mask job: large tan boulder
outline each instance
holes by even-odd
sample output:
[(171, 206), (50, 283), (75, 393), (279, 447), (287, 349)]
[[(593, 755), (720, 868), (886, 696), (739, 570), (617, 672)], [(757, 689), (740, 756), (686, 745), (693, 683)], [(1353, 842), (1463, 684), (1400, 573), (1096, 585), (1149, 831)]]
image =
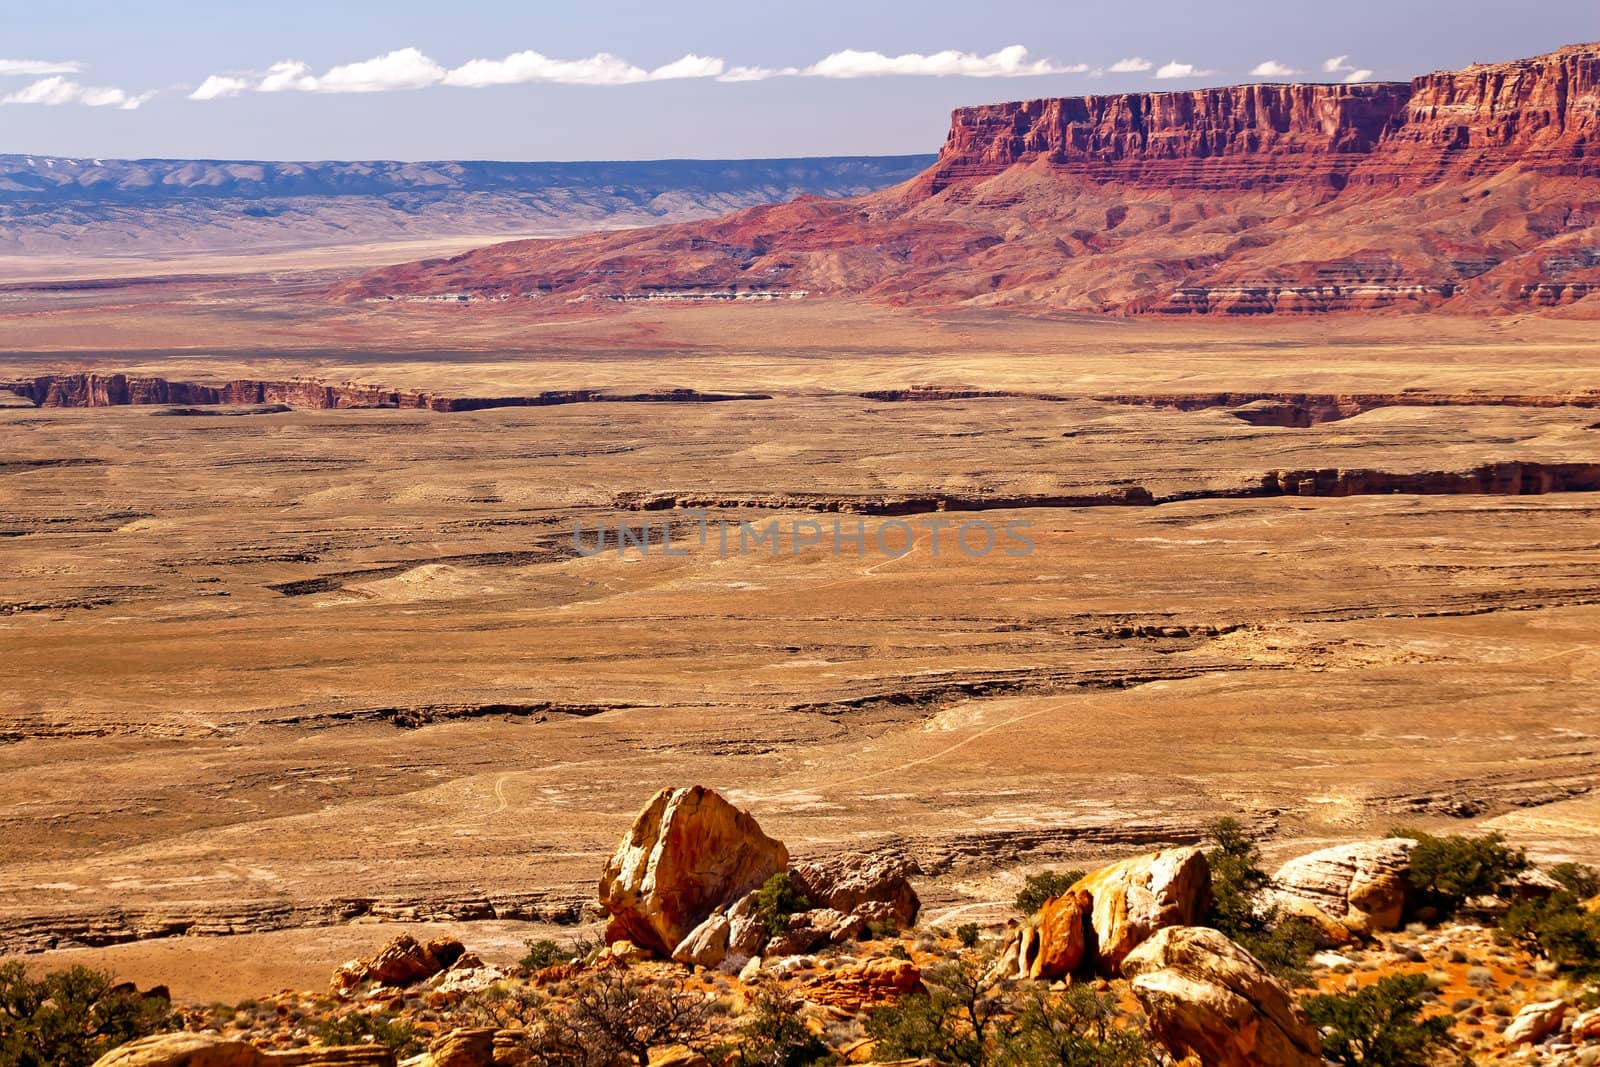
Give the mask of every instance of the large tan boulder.
[(1089, 956), (1088, 929), (1093, 897), (1085, 890), (1075, 889), (1049, 901), (1019, 930), (1016, 975), (1020, 977), (1051, 981), (1062, 979), (1078, 971)]
[(1273, 889), (1270, 899), (1287, 913), (1305, 915), (1322, 927), (1321, 916), (1361, 937), (1401, 927), (1406, 904), (1410, 854), (1416, 842), (1405, 838), (1390, 838), (1334, 846), (1287, 861), (1273, 877)]
[(1163, 928), (1127, 955), (1122, 969), (1148, 1018), (1153, 1034), (1175, 1059), (1196, 1058), (1207, 1067), (1321, 1067), (1320, 1036), (1288, 992), (1253, 956), (1216, 930), (1194, 927)]
[(764, 834), (754, 819), (709, 789), (698, 787), (662, 790), (643, 809), (607, 864), (599, 884), (599, 901), (610, 917), (606, 932), (607, 943), (627, 939), (664, 957), (670, 956), (683, 939), (713, 912), (762, 885), (772, 875), (788, 867), (786, 846)]
[(1166, 850), (1132, 858), (1092, 872), (1073, 886), (1071, 891), (1087, 893), (1092, 902), (1089, 919), (1090, 951), (1100, 972), (1115, 976), (1129, 952), (1159, 930), (1171, 926), (1192, 926), (1203, 921), (1211, 905), (1210, 869), (1202, 851), (1192, 847)]
[(96, 1062), (95, 1067), (261, 1067), (261, 1053), (248, 1042), (226, 1039), (214, 1032), (193, 1033), (181, 1032), (149, 1036), (130, 1042), (108, 1052)]

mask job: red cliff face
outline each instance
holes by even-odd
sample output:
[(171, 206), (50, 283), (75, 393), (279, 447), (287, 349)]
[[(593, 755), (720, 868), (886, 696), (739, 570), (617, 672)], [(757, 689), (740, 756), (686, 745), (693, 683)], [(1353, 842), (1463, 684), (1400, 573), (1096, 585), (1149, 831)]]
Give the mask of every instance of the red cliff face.
[(675, 300), (854, 296), (914, 307), (1002, 306), (1119, 314), (1246, 315), (1451, 311), (1482, 316), (1532, 312), (1600, 319), (1600, 44), (1575, 46), (1533, 59), (1428, 75), (1406, 83), (1354, 85), (1249, 85), (1193, 91), (1026, 101), (960, 109), (935, 167), (903, 186), (847, 201), (804, 200), (692, 224), (499, 246), (440, 261), (390, 268), (341, 287), (341, 297), (379, 301), (421, 292), (536, 297), (555, 312), (583, 301)]
[(1535, 59), (1428, 75), (1410, 82), (1355, 85), (1250, 85), (1170, 93), (1150, 93), (1027, 101), (958, 109), (953, 115), (951, 131), (937, 165), (922, 179), (930, 195), (963, 182), (995, 176), (1014, 165), (1039, 162), (1098, 181), (1219, 189), (1254, 188), (1308, 180), (1340, 187), (1352, 179), (1378, 183), (1436, 180), (1442, 170), (1459, 169), (1468, 174), (1521, 162), (1563, 176), (1600, 174), (1600, 156), (1594, 143), (1600, 99), (1600, 46), (1577, 46)]

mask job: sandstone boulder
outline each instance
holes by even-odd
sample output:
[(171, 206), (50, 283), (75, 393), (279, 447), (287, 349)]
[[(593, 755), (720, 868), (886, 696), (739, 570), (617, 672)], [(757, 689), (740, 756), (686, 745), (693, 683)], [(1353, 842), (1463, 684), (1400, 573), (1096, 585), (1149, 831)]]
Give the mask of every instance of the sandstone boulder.
[(280, 1051), (262, 1051), (247, 1042), (227, 1039), (214, 1032), (180, 1032), (155, 1035), (135, 1040), (110, 1051), (96, 1062), (95, 1067), (396, 1067), (395, 1055), (388, 1047), (368, 1045), (324, 1048), (312, 1047)]
[(728, 954), (731, 922), (727, 915), (718, 913), (711, 916), (687, 934), (672, 953), (672, 960), (691, 966), (696, 965), (715, 968), (720, 965)]
[(1327, 929), (1319, 915), (1361, 937), (1401, 927), (1406, 904), (1409, 857), (1416, 842), (1403, 838), (1391, 838), (1334, 846), (1287, 861), (1273, 877), (1272, 901), (1289, 913), (1309, 916), (1319, 928)]
[(873, 916), (891, 921), (898, 927), (908, 927), (913, 924), (920, 907), (920, 901), (908, 875), (922, 873), (915, 861), (905, 857), (879, 857), (851, 854), (797, 864), (791, 869), (791, 876), (796, 886), (815, 907), (825, 907), (844, 914), (852, 914), (865, 903), (888, 905), (887, 909), (873, 909)]
[(494, 1067), (494, 1040), (497, 1031), (493, 1028), (473, 1028), (452, 1031), (434, 1040), (416, 1067)]
[(718, 908), (730, 904), (788, 866), (788, 854), (783, 844), (765, 835), (755, 820), (713, 791), (700, 787), (661, 790), (643, 809), (605, 867), (599, 886), (599, 900), (609, 916), (606, 941), (626, 939), (668, 957), (689, 933)]
[(96, 1062), (95, 1067), (260, 1067), (261, 1053), (247, 1042), (225, 1039), (215, 1032), (159, 1034), (135, 1040), (110, 1051)]
[(1528, 1004), (1521, 1008), (1506, 1029), (1503, 1035), (1506, 1045), (1531, 1044), (1539, 1042), (1559, 1028), (1567, 1010), (1566, 1002), (1559, 1000)]
[(1256, 959), (1222, 934), (1209, 928), (1168, 927), (1156, 933), (1127, 956), (1122, 968), (1147, 1016), (1152, 1032), (1175, 1059), (1196, 1058), (1207, 1067), (1321, 1067), (1320, 1038), (1290, 994)]
[(1089, 948), (1101, 973), (1115, 976), (1129, 952), (1161, 928), (1194, 925), (1202, 921), (1211, 906), (1210, 870), (1203, 853), (1197, 848), (1178, 848), (1135, 857), (1092, 872), (1071, 888), (1073, 893), (1087, 893), (1091, 902), (1089, 931), (1093, 937)]
[(1595, 1009), (1584, 1013), (1575, 1018), (1570, 1029), (1571, 1035), (1574, 1041), (1600, 1041), (1600, 1009)]
[(1037, 914), (1029, 919), (1018, 932), (1015, 974), (1020, 977), (1052, 981), (1064, 978), (1078, 971), (1085, 963), (1089, 950), (1088, 928), (1093, 902), (1091, 895), (1086, 890), (1072, 889), (1062, 896), (1048, 901)]
[(729, 923), (729, 955), (752, 957), (761, 955), (770, 935), (764, 919), (756, 909), (754, 894), (748, 894), (735, 903), (728, 911)]
[(423, 944), (408, 934), (400, 934), (370, 960), (350, 960), (335, 972), (331, 984), (336, 993), (345, 997), (364, 982), (372, 981), (385, 986), (401, 987), (428, 978), (445, 970), (458, 960), (465, 951), (461, 942), (453, 938), (438, 938)]

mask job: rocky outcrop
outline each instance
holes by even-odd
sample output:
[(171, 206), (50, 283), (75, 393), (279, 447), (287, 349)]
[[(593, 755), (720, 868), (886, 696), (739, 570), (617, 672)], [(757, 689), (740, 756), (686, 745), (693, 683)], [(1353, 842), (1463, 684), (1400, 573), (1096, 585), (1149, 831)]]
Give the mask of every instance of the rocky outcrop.
[(1254, 957), (1220, 933), (1209, 928), (1171, 927), (1161, 930), (1129, 954), (1122, 967), (1158, 1041), (1178, 1060), (1193, 1056), (1208, 1067), (1321, 1067), (1320, 1038), (1288, 991)]
[(1147, 183), (1209, 189), (1235, 189), (1315, 178), (1333, 189), (1389, 136), (1404, 118), (1410, 91), (1404, 83), (1369, 85), (1251, 85), (1168, 93), (1140, 93), (1014, 102), (957, 109), (939, 161), (923, 178), (930, 196), (959, 183), (995, 176), (1014, 166), (1040, 162), (1103, 182)]
[(385, 1046), (371, 1045), (267, 1051), (260, 1050), (247, 1042), (227, 1039), (214, 1032), (176, 1032), (141, 1038), (114, 1049), (96, 1061), (95, 1067), (397, 1067), (394, 1053)]
[(409, 934), (401, 934), (369, 960), (351, 960), (334, 973), (331, 984), (336, 993), (345, 997), (364, 983), (371, 982), (384, 986), (401, 987), (429, 978), (444, 971), (464, 955), (464, 947), (458, 939), (445, 937), (421, 943)]
[(1160, 929), (1175, 926), (1191, 926), (1203, 920), (1211, 903), (1210, 871), (1204, 855), (1198, 848), (1178, 848), (1132, 858), (1091, 873), (1071, 888), (1073, 892), (1087, 894), (1091, 901), (1089, 915), (1090, 954), (1101, 973), (1115, 976), (1129, 953)]
[(606, 932), (607, 943), (626, 939), (663, 956), (669, 956), (685, 937), (715, 911), (762, 885), (773, 874), (787, 868), (788, 854), (783, 844), (765, 835), (752, 817), (707, 788), (663, 789), (645, 807), (604, 868), (599, 887), (599, 902), (610, 917)]
[(920, 969), (911, 961), (885, 957), (858, 964), (848, 964), (812, 979), (798, 991), (806, 1001), (833, 1007), (854, 1014), (924, 991)]
[(1393, 838), (1335, 846), (1288, 860), (1272, 878), (1272, 900), (1290, 914), (1305, 914), (1320, 926), (1328, 925), (1361, 937), (1400, 928), (1405, 912), (1410, 854), (1416, 842), (1403, 838)]
[(1049, 901), (1022, 926), (1017, 937), (1016, 976), (1052, 981), (1068, 977), (1080, 969), (1090, 954), (1088, 930), (1093, 904), (1092, 894), (1082, 889), (1072, 889), (1062, 896)]
[(1590, 148), (1600, 129), (1600, 46), (1585, 45), (1526, 60), (1427, 75), (1402, 84), (1258, 84), (1185, 91), (1023, 101), (957, 109), (938, 163), (920, 179), (929, 195), (1034, 162), (1097, 181), (1224, 191), (1316, 182), (1332, 193), (1349, 185), (1421, 184), (1437, 180), (1445, 168), (1472, 175), (1517, 164), (1560, 176), (1600, 176), (1600, 157)]
[(504, 407), (533, 407), (602, 402), (702, 403), (771, 399), (765, 394), (702, 393), (692, 389), (670, 389), (639, 393), (613, 393), (597, 390), (558, 390), (502, 397), (454, 396), (414, 390), (391, 390), (377, 385), (349, 382), (333, 384), (312, 379), (270, 380), (240, 379), (216, 385), (118, 373), (79, 372), (0, 383), (0, 389), (30, 400), (36, 407), (55, 408), (162, 405), (283, 405), (314, 410), (388, 408), (459, 412)]
[(920, 900), (909, 879), (909, 875), (922, 873), (914, 860), (904, 857), (843, 854), (829, 858), (797, 864), (791, 870), (791, 877), (796, 887), (814, 907), (827, 907), (839, 913), (852, 914), (869, 902), (886, 906), (874, 910), (876, 916), (903, 928), (914, 924), (920, 905)]

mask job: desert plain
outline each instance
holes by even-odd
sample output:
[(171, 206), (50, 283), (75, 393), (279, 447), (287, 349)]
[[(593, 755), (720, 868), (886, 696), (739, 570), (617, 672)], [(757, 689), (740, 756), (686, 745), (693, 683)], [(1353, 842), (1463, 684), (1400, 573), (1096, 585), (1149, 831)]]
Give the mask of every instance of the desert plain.
[[(21, 288), (0, 311), (0, 604), (0, 948), (43, 962), (88, 961), (197, 999), (321, 984), (334, 964), (385, 939), (375, 922), (460, 933), (487, 956), (515, 957), (524, 936), (594, 920), (594, 876), (641, 805), (664, 784), (717, 787), (803, 858), (847, 850), (909, 853), (921, 865), (926, 917), (1003, 915), (1024, 871), (1197, 841), (1217, 816), (1240, 816), (1275, 857), (1404, 826), (1503, 828), (1540, 859), (1600, 860), (1600, 701), (1600, 392), (1592, 386), (1592, 326), (1544, 317), (1483, 320), (1381, 313), (1354, 318), (1177, 321), (905, 310), (850, 300), (580, 310), (554, 317), (512, 304), (334, 304), (290, 282), (222, 276), (60, 291)], [(454, 411), (283, 404), (36, 406), (21, 384), (92, 373), (189, 383), (317, 380), (452, 397), (572, 399)], [(674, 551), (581, 553), (573, 529), (670, 524)], [(697, 508), (716, 521), (781, 524), (777, 553), (698, 543)], [(1026, 529), (1031, 553), (951, 551), (950, 532), (970, 521)], [(874, 541), (884, 523), (910, 526), (912, 551), (887, 555)], [(833, 523), (867, 532), (866, 552), (834, 551)], [(795, 544), (796, 521), (829, 531), (819, 544)]]

